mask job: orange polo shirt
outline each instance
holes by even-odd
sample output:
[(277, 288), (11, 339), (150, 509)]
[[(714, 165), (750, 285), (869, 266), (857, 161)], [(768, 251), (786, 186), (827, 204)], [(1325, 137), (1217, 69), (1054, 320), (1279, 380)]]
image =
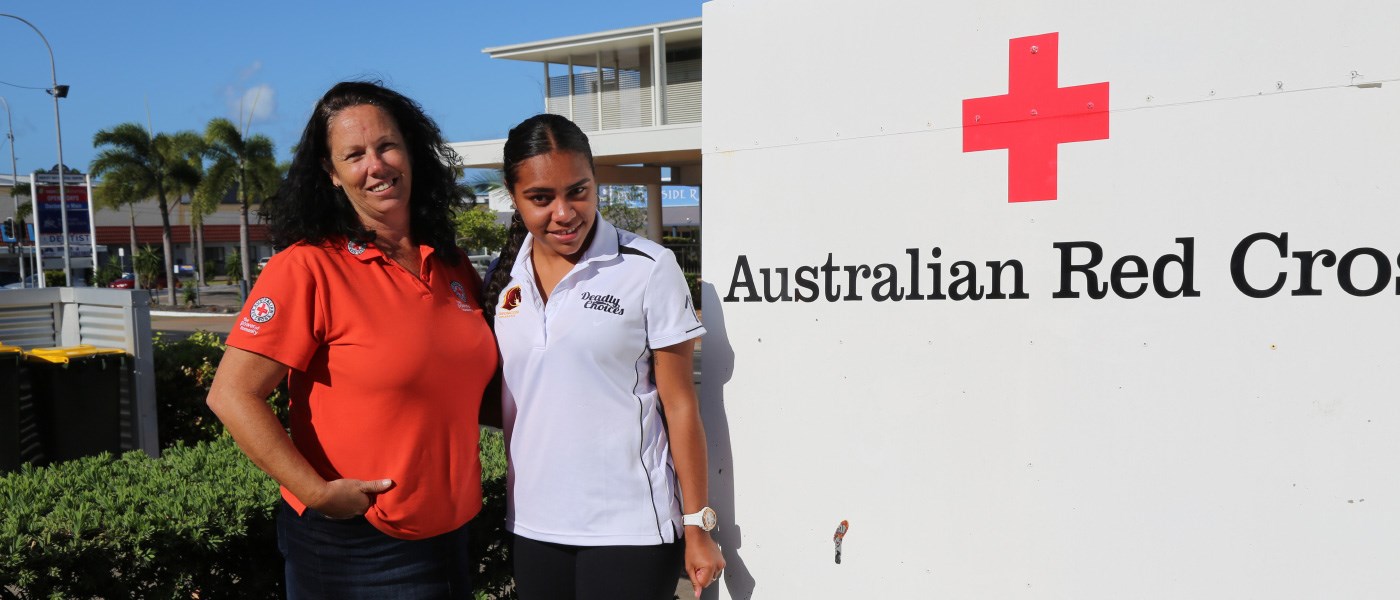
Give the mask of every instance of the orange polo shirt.
[[(421, 246), (421, 277), (416, 277), (371, 246), (341, 240), (318, 245), (299, 243), (276, 254), (263, 269), (228, 340), (229, 345), (268, 357), (289, 367), (291, 437), (295, 445), (323, 478), (392, 479), (396, 486), (375, 498), (365, 518), (382, 532), (401, 539), (421, 539), (454, 530), (475, 516), (481, 508), (478, 413), (482, 393), (497, 366), (497, 345), (480, 312), (480, 279), (464, 255), (455, 267), (438, 259), (430, 246)], [(306, 506), (283, 487), (282, 495), (300, 514)]]

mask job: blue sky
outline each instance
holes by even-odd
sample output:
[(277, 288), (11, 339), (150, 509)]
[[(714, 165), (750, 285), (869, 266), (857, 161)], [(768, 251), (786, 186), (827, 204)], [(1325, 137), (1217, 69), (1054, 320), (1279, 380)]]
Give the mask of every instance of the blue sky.
[[(132, 0), (125, 2), (81, 2), (74, 0), (13, 0), (0, 4), (0, 12), (24, 17), (40, 29), (53, 47), (59, 83), (71, 85), (70, 97), (60, 100), (65, 163), (85, 171), (96, 152), (90, 143), (95, 132), (123, 122), (147, 123), (147, 108), (154, 131), (200, 130), (213, 116), (237, 120), (241, 98), (245, 113), (258, 96), (250, 132), (266, 134), (275, 141), (279, 159), (287, 159), (316, 99), (337, 80), (375, 77), (422, 103), (452, 142), (503, 137), (510, 126), (542, 109), (542, 69), (535, 63), (490, 59), (480, 52), (483, 48), (700, 16), (700, 0), (609, 0), (605, 2), (529, 2), (462, 0), (452, 2), (262, 1), (229, 2)], [(40, 38), (21, 22), (0, 17), (0, 93), (11, 106), (19, 173), (50, 168), (57, 162), (53, 102), (44, 91), (17, 87), (50, 87), (49, 59)], [(0, 145), (0, 171), (9, 173), (9, 147)]]

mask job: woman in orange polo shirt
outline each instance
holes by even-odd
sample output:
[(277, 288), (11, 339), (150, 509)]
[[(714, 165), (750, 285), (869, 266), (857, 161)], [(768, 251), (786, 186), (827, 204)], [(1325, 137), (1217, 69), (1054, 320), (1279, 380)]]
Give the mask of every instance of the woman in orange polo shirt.
[[(348, 82), (336, 85), (316, 104), (281, 190), (264, 208), (275, 244), (284, 248), (267, 263), (232, 333), (207, 401), (251, 460), (280, 483), (284, 501), (278, 519), (279, 548), (285, 556), (288, 598), (471, 598), (465, 525), (481, 508), (478, 421), (479, 400), (498, 363), (494, 339), (481, 315), (480, 278), (454, 243), (453, 211), (460, 202), (451, 165), (455, 156), (430, 118), (410, 99), (374, 83)], [(290, 390), (290, 438), (263, 400), (285, 375)]]

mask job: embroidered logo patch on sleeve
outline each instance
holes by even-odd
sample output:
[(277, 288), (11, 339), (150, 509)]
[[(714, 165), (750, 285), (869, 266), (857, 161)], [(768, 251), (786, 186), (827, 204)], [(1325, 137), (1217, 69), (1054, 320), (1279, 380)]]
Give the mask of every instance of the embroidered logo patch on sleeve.
[(467, 294), (464, 285), (454, 279), (449, 286), (457, 301), (457, 307), (464, 312), (470, 312), (472, 308), (471, 304), (468, 300)]
[(261, 297), (250, 307), (249, 316), (255, 323), (265, 323), (271, 320), (274, 316), (276, 312), (275, 303), (268, 297)]

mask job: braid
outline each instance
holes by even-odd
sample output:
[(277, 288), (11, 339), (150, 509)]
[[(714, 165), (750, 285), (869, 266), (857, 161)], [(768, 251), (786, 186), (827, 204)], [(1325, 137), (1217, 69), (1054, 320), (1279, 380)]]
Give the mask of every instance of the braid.
[(484, 312), (487, 323), (494, 327), (494, 319), (502, 290), (511, 278), (511, 273), (526, 236), (527, 230), (519, 213), (515, 212), (512, 217), (507, 240), (495, 265), (490, 278), (486, 283)]
[[(579, 153), (587, 158), (590, 169), (593, 170), (593, 155), (586, 135), (572, 122), (563, 116), (545, 113), (527, 119), (511, 129), (503, 148), (502, 175), (506, 190), (514, 197), (516, 192), (517, 172), (520, 163), (532, 157), (559, 150)], [(512, 272), (528, 231), (518, 210), (513, 214), (507, 240), (485, 284), (483, 314), (489, 326), (493, 328), (502, 290), (511, 279)], [(503, 377), (499, 366), (496, 375), (488, 386), (483, 397), (481, 419), (483, 423), (494, 424), (500, 421)], [(590, 235), (597, 230), (596, 225)]]

